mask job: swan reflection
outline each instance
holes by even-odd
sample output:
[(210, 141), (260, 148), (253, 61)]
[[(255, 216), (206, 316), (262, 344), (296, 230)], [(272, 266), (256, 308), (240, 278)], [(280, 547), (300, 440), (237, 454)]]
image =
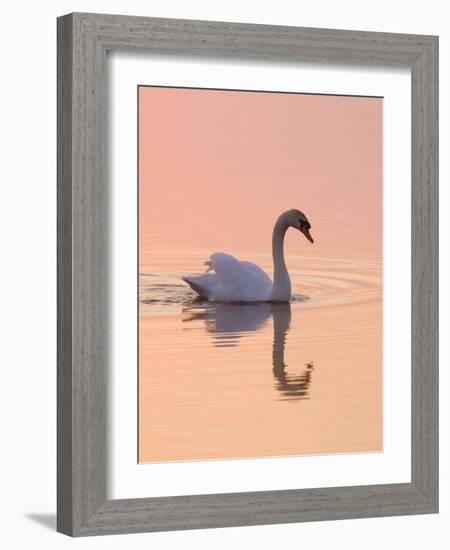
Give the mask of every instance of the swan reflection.
[(308, 399), (312, 373), (314, 367), (312, 362), (307, 363), (300, 374), (288, 374), (284, 356), (287, 336), (290, 329), (291, 319), (291, 305), (287, 303), (264, 303), (246, 304), (216, 303), (199, 300), (195, 300), (183, 307), (183, 322), (203, 321), (205, 330), (210, 334), (214, 347), (237, 347), (241, 340), (260, 330), (272, 319), (273, 325), (272, 366), (276, 389), (280, 392), (282, 400), (290, 401), (295, 400)]

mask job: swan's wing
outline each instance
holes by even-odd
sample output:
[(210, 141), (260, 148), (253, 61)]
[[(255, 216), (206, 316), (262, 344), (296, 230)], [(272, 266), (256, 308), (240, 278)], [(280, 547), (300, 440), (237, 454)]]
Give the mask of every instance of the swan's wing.
[(240, 263), (244, 265), (246, 267), (251, 270), (257, 275), (264, 281), (269, 284), (272, 285), (272, 281), (268, 274), (261, 268), (257, 265), (251, 262), (247, 261), (241, 261)]
[(217, 276), (214, 274), (208, 274), (204, 274), (196, 276), (183, 276), (182, 279), (200, 296), (208, 299), (212, 298), (213, 290), (217, 284)]
[(268, 299), (272, 288), (272, 281), (263, 270), (254, 264), (247, 262), (241, 262), (231, 255), (223, 253), (213, 253), (210, 258), (211, 266), (214, 270), (217, 276), (219, 283), (215, 289), (216, 294), (215, 299), (219, 300), (234, 301), (262, 301)]

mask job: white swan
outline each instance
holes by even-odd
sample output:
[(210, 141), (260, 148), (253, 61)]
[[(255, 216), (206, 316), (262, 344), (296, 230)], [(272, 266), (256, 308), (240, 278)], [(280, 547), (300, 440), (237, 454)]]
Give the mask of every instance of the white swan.
[(309, 232), (311, 225), (305, 215), (297, 209), (291, 209), (280, 215), (274, 226), (272, 240), (272, 251), (274, 267), (274, 275), (273, 282), (267, 274), (257, 265), (247, 261), (240, 261), (228, 254), (217, 252), (212, 254), (209, 261), (204, 263), (209, 267), (206, 273), (196, 276), (184, 276), (183, 280), (190, 285), (192, 289), (201, 296), (211, 301), (224, 302), (289, 302), (291, 298), (291, 284), (284, 257), (284, 251), (283, 246), (285, 233), (290, 226), (301, 231), (312, 244), (313, 240)]

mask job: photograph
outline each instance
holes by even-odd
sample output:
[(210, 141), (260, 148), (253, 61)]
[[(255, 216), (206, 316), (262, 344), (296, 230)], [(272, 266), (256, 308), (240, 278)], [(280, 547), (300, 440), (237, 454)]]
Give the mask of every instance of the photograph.
[(383, 97), (315, 94), (270, 91), (173, 87), (138, 85), (138, 289), (138, 463), (383, 452)]

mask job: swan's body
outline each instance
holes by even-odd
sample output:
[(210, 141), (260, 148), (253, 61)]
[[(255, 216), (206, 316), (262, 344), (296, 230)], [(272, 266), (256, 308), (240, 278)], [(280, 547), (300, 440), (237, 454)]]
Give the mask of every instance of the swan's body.
[(253, 263), (246, 261), (241, 261), (228, 254), (217, 252), (212, 254), (209, 261), (205, 262), (208, 267), (208, 272), (198, 276), (186, 276), (182, 279), (189, 284), (193, 290), (203, 297), (211, 301), (224, 302), (289, 302), (291, 298), (291, 282), (284, 258), (284, 237), (288, 228), (293, 227), (301, 231), (313, 243), (312, 238), (309, 233), (310, 225), (305, 215), (297, 210), (289, 210), (281, 215), (277, 220), (274, 227), (272, 239), (272, 251), (274, 266), (274, 281), (260, 267)]
[(247, 302), (270, 301), (273, 283), (269, 276), (257, 265), (246, 261), (240, 261), (231, 255), (224, 253), (218, 252), (212, 254), (208, 263), (210, 270), (214, 270), (214, 273), (207, 273), (197, 276), (187, 276), (183, 278), (199, 295), (211, 301), (225, 302), (238, 301)]

